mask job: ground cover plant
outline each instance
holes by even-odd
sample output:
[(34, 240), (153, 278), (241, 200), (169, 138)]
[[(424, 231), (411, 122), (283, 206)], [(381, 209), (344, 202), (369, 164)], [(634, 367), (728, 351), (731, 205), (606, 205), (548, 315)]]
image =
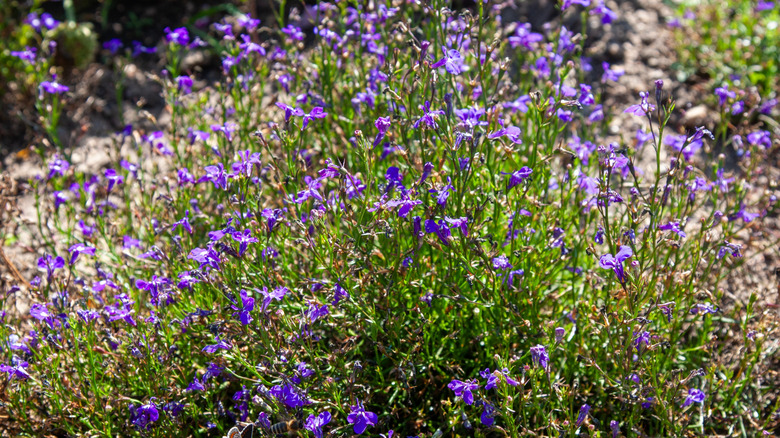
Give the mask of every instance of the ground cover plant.
[[(120, 73), (133, 58), (159, 56), (165, 63), (157, 76), (169, 109), (165, 119), (148, 115), (145, 126), (128, 125), (114, 136), (110, 165), (99, 169), (77, 164), (71, 140), (58, 127), (71, 90), (51, 62), (58, 49), (48, 31), (62, 25), (32, 9), (26, 21), (38, 44), (7, 52), (37, 86), (36, 105), (45, 139), (30, 148), (40, 156), (43, 172), (28, 183), (36, 201), (39, 275), (5, 290), (2, 341), (3, 403), (14, 434), (25, 436), (224, 436), (233, 427), (259, 437), (287, 431), (300, 436), (756, 436), (777, 430), (780, 400), (769, 369), (778, 347), (769, 335), (776, 329), (748, 293), (744, 303), (723, 307), (723, 279), (739, 271), (766, 222), (777, 215), (776, 188), (766, 182), (766, 164), (779, 147), (775, 88), (765, 87), (741, 104), (745, 122), (684, 129), (669, 123), (678, 110), (664, 80), (652, 82), (624, 108), (604, 107), (603, 95), (624, 73), (586, 53), (588, 33), (620, 18), (600, 0), (565, 0), (552, 21), (538, 29), (515, 19), (511, 3), (480, 2), (469, 8), (453, 9), (445, 2), (320, 3), (287, 13), (283, 3), (267, 23), (242, 13), (165, 31), (165, 39), (155, 47), (117, 39), (102, 44)], [(183, 67), (192, 52), (212, 53), (220, 60), (218, 80), (208, 81)], [(616, 115), (630, 115), (640, 128), (620, 137), (609, 129)], [(734, 83), (712, 94), (735, 105)], [(738, 151), (735, 161), (718, 152), (726, 146)], [(17, 235), (2, 235), (5, 246), (19, 244)]]

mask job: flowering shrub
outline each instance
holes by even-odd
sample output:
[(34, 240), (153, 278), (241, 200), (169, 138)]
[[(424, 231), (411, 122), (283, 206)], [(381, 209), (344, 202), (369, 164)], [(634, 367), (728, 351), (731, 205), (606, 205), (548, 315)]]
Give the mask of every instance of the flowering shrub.
[[(742, 264), (750, 233), (776, 212), (777, 196), (760, 188), (761, 163), (777, 151), (776, 126), (760, 118), (745, 128), (741, 159), (733, 164), (711, 154), (720, 125), (683, 132), (669, 124), (676, 106), (659, 79), (625, 108), (604, 108), (602, 94), (621, 74), (605, 62), (599, 71), (582, 56), (586, 40), (560, 23), (577, 15), (585, 26), (603, 26), (617, 17), (602, 1), (562, 1), (561, 15), (542, 29), (501, 19), (507, 5), (480, 2), (473, 10), (450, 11), (442, 3), (384, 2), (362, 6), (323, 2), (307, 8), (305, 16), (260, 41), (258, 20), (247, 16), (227, 17), (210, 27), (208, 44), (186, 28), (168, 29), (158, 51), (167, 63), (160, 75), (171, 116), (152, 130), (129, 126), (115, 135), (114, 161), (105, 169), (87, 169), (72, 161), (71, 146), (56, 137), (57, 120), (69, 88), (41, 69), (39, 111), (56, 150), (39, 149), (46, 166), (32, 183), (40, 223), (41, 255), (28, 291), (15, 287), (6, 294), (29, 302), (28, 312), (8, 311), (0, 331), (6, 407), (20, 433), (96, 434), (102, 436), (219, 436), (238, 423), (276, 432), (274, 424), (296, 416), (308, 436), (348, 436), (353, 434), (485, 436), (501, 431), (506, 435), (571, 436), (588, 431), (601, 436), (729, 434), (776, 427), (777, 391), (767, 393), (757, 372), (775, 349), (753, 327), (755, 294), (741, 307), (722, 307), (723, 279)], [(221, 77), (211, 84), (181, 66), (185, 52), (211, 49), (221, 56)], [(637, 124), (627, 141), (611, 137), (608, 127), (616, 113), (628, 113)], [(149, 57), (152, 49), (112, 40), (105, 52)], [(721, 361), (726, 335), (739, 344), (736, 361)], [(19, 58), (36, 65), (45, 48), (30, 49)], [(761, 102), (749, 102), (744, 111), (759, 111)]]

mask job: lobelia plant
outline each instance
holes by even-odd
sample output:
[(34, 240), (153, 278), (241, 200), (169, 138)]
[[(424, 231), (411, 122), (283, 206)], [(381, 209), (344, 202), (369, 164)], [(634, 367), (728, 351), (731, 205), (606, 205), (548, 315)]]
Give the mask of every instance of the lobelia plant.
[[(286, 23), (282, 7), (272, 39), (258, 39), (259, 21), (247, 16), (227, 17), (210, 28), (216, 45), (208, 48), (185, 27), (165, 30), (162, 83), (171, 118), (152, 127), (127, 126), (115, 135), (114, 161), (104, 169), (86, 169), (69, 154), (45, 150), (41, 177), (30, 182), (37, 200), (40, 277), (32, 278), (30, 290), (10, 289), (5, 302), (29, 300), (28, 312), (6, 311), (0, 331), (6, 405), (19, 435), (49, 434), (48, 424), (64, 435), (139, 436), (222, 436), (238, 423), (271, 434), (294, 422), (303, 434), (315, 437), (387, 432), (387, 436), (576, 436), (752, 434), (750, 428), (776, 428), (777, 392), (762, 385), (762, 373), (777, 348), (764, 341), (770, 324), (756, 323), (755, 294), (744, 308), (724, 304), (724, 279), (740, 267), (747, 250), (758, 251), (746, 234), (758, 232), (778, 206), (774, 192), (758, 190), (762, 165), (778, 148), (773, 124), (760, 119), (750, 124), (736, 169), (706, 157), (722, 125), (679, 133), (671, 121), (675, 106), (659, 80), (627, 108), (606, 107), (602, 92), (622, 75), (606, 63), (588, 84), (589, 61), (583, 56), (590, 14), (600, 26), (618, 18), (603, 1), (563, 1), (559, 16), (543, 28), (497, 20), (511, 5), (480, 2), (471, 10), (453, 11), (437, 0), (431, 2), (319, 3), (302, 10), (314, 29)], [(221, 55), (220, 77), (210, 84), (181, 62), (187, 50), (214, 50)], [(622, 111), (643, 125), (626, 142), (609, 136), (609, 121)], [(576, 32), (562, 25), (570, 14), (586, 26)], [(648, 159), (639, 158), (642, 147), (654, 148)], [(52, 105), (61, 93), (44, 90)], [(153, 51), (136, 43), (136, 56)], [(747, 101), (743, 111), (761, 111)]]

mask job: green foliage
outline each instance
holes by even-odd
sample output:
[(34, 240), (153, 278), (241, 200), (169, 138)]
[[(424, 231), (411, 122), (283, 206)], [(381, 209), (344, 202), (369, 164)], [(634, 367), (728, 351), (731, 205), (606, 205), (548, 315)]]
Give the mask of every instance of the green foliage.
[[(367, 433), (431, 436), (439, 429), (448, 436), (611, 436), (612, 420), (624, 436), (748, 435), (775, 426), (776, 390), (761, 385), (759, 371), (778, 347), (767, 344), (754, 301), (720, 310), (724, 278), (742, 265), (740, 235), (760, 230), (765, 216), (777, 213), (777, 198), (757, 191), (762, 165), (777, 149), (775, 132), (768, 145), (748, 139), (741, 159), (728, 169), (724, 160), (698, 161), (710, 141), (705, 129), (679, 136), (667, 126), (676, 107), (661, 85), (630, 109), (644, 129), (629, 143), (609, 143), (606, 129), (618, 108), (598, 108), (609, 74), (598, 84), (584, 84), (583, 41), (560, 25), (569, 13), (587, 23), (588, 10), (571, 8), (545, 31), (520, 44), (482, 2), (472, 11), (453, 12), (436, 0), (432, 5), (400, 4), (394, 9), (321, 4), (318, 34), (311, 42), (292, 28), (277, 31), (260, 47), (253, 29), (229, 39), (212, 30), (222, 61), (222, 75), (214, 83), (192, 85), (181, 64), (191, 42), (185, 28), (169, 30), (165, 50), (166, 74), (159, 76), (171, 116), (149, 130), (136, 126), (117, 134), (107, 169), (86, 169), (69, 162), (72, 145), (59, 143), (57, 152), (41, 150), (47, 170), (34, 182), (41, 254), (29, 315), (9, 314), (0, 336), (10, 346), (2, 351), (8, 411), (22, 435), (215, 436), (211, 423), (224, 433), (238, 421), (263, 423), (330, 412), (329, 436), (361, 434), (353, 423), (361, 406), (379, 417)], [(65, 92), (42, 94), (38, 108), (52, 136)], [(651, 163), (639, 163), (641, 148), (652, 148)], [(760, 121), (744, 125), (745, 133), (768, 127)]]
[(761, 11), (753, 1), (737, 0), (718, 1), (706, 0), (693, 2), (681, 2), (679, 9), (681, 27), (677, 28), (679, 65), (681, 72), (680, 80), (684, 81), (694, 73), (710, 80), (714, 87), (729, 83), (739, 84), (741, 88), (757, 87), (758, 95), (764, 98), (775, 96), (780, 92), (780, 33), (780, 10), (775, 6)]

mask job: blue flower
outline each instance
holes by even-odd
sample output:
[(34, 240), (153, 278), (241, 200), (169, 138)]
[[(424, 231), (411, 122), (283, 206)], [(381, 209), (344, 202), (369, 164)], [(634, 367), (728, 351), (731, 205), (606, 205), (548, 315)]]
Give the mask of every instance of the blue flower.
[(587, 404), (583, 404), (581, 408), (580, 409), (578, 417), (576, 422), (576, 426), (579, 427), (588, 415), (589, 412), (591, 407)]
[(236, 304), (231, 305), (232, 309), (238, 312), (233, 313), (233, 317), (237, 317), (243, 325), (248, 325), (252, 320), (251, 312), (253, 311), (255, 306), (255, 302), (254, 298), (248, 296), (247, 291), (241, 288), (240, 295), (242, 304), (240, 309)]
[(458, 50), (452, 49), (445, 51), (445, 49), (441, 49), (444, 51), (444, 57), (439, 60), (430, 66), (433, 68), (437, 68), (444, 66), (446, 71), (454, 75), (458, 75), (465, 70), (463, 57)]
[(159, 413), (157, 408), (153, 401), (151, 401), (147, 404), (141, 405), (139, 408), (134, 405), (130, 405), (129, 409), (130, 413), (130, 422), (139, 430), (148, 430), (154, 422), (156, 422), (159, 418)]
[(682, 406), (686, 407), (694, 403), (701, 403), (705, 400), (706, 396), (704, 392), (698, 389), (692, 388), (688, 390), (688, 395)]
[(549, 356), (544, 346), (542, 345), (537, 345), (530, 348), (532, 355), (532, 360), (534, 364), (540, 366), (545, 369), (547, 369), (549, 364)]
[(472, 391), (479, 389), (480, 385), (474, 380), (462, 381), (455, 379), (448, 384), (448, 388), (449, 388), (454, 392), (456, 396), (462, 397), (466, 404), (471, 405), (474, 401), (474, 397)]
[(375, 426), (378, 420), (378, 417), (376, 413), (366, 411), (363, 405), (360, 401), (357, 401), (357, 405), (351, 406), (351, 412), (348, 416), (348, 423), (353, 424), (353, 429), (354, 433), (359, 435), (363, 433), (369, 425)]
[(493, 425), (495, 421), (494, 417), (496, 413), (495, 409), (490, 403), (484, 402), (483, 405), (483, 411), (480, 418), (482, 424), (489, 427)]
[(0, 364), (0, 372), (6, 372), (8, 375), (8, 380), (18, 379), (19, 380), (27, 380), (30, 376), (25, 369), (29, 366), (28, 362), (20, 359), (15, 354), (12, 359), (11, 365)]
[(625, 260), (631, 257), (633, 253), (630, 247), (623, 245), (616, 255), (606, 254), (601, 257), (599, 263), (603, 269), (612, 269), (615, 273), (620, 283), (625, 284), (627, 280), (626, 274), (624, 270), (623, 263)]
[(330, 422), (331, 418), (331, 414), (327, 411), (320, 413), (316, 418), (313, 414), (308, 417), (305, 424), (305, 429), (312, 432), (316, 438), (322, 438), (323, 434), (322, 427)]

